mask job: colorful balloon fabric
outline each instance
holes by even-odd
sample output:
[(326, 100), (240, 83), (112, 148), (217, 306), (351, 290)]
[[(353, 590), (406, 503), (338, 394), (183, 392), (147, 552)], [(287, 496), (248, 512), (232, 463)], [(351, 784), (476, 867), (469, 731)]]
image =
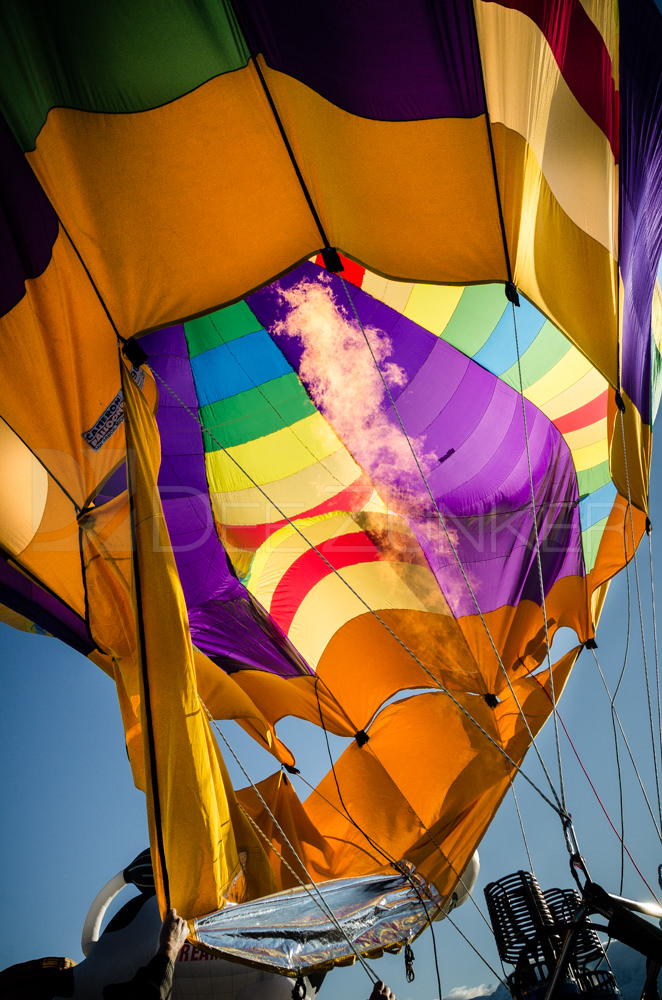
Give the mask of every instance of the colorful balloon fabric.
[[(189, 2), (91, 5), (33, 0), (5, 5), (1, 13), (2, 186), (0, 588), (4, 621), (51, 633), (90, 658), (116, 680), (134, 779), (146, 791), (158, 897), (189, 917), (296, 884), (295, 874), (321, 879), (380, 872), (405, 857), (447, 898), (475, 850), (535, 735), (552, 710), (582, 645), (593, 638), (609, 579), (628, 561), (645, 529), (652, 426), (658, 400), (662, 309), (654, 278), (662, 249), (662, 12), (653, 0), (598, 5), (572, 0), (467, 0), (327, 5)], [(282, 769), (254, 790), (233, 791), (208, 720), (235, 718), (287, 768), (296, 762), (274, 727), (289, 714), (349, 740), (334, 770), (302, 804)], [(577, 646), (551, 667), (550, 641), (566, 625), (577, 633)]]

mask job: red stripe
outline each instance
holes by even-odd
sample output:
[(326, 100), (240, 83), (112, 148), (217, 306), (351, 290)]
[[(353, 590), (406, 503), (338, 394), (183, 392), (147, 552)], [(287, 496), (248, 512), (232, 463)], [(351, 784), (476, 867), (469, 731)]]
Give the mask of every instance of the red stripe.
[(608, 390), (604, 390), (599, 396), (575, 410), (556, 419), (553, 422), (557, 429), (563, 434), (582, 429), (606, 417), (608, 402)]
[[(360, 511), (373, 493), (373, 485), (363, 473), (357, 480), (337, 494), (313, 508), (295, 515), (296, 519), (316, 516), (335, 511)], [(223, 526), (223, 538), (229, 545), (250, 551), (255, 550), (270, 536), (289, 523), (285, 518), (265, 524), (249, 525), (233, 525)]]
[[(314, 586), (335, 570), (341, 570), (345, 567), (380, 560), (380, 552), (369, 538), (363, 532), (353, 532), (331, 538), (317, 545), (316, 550), (308, 550), (295, 560), (282, 577), (275, 590), (269, 608), (270, 614), (282, 630), (287, 634), (293, 619), (302, 601)], [(323, 560), (318, 553), (323, 553)], [(330, 563), (333, 569), (327, 563), (325, 559)]]
[(545, 36), (563, 76), (574, 95), (587, 113), (608, 138), (616, 160), (618, 161), (618, 94), (612, 76), (611, 57), (600, 33), (577, 0), (499, 0), (502, 7), (519, 10), (533, 21)]
[[(340, 254), (340, 258), (343, 264), (344, 268), (342, 275), (344, 279), (360, 288), (365, 274), (365, 268)], [(323, 255), (319, 254), (314, 262), (320, 267), (324, 267)]]

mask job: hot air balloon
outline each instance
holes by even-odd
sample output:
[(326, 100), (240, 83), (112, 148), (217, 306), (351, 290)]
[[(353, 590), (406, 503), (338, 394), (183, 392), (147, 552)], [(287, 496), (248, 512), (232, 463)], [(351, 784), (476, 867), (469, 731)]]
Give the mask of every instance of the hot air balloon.
[[(467, 890), (463, 875), (536, 735), (554, 710), (580, 650), (592, 646), (609, 579), (630, 560), (646, 528), (652, 423), (658, 399), (660, 303), (654, 277), (662, 246), (661, 14), (652, 0), (613, 6), (468, 0), (318, 7), (257, 2), (88, 6), (34, 1), (2, 11), (3, 200), (6, 220), (2, 315), (2, 596), (8, 622), (30, 621), (91, 658), (116, 684), (134, 780), (145, 791), (158, 900), (189, 917), (197, 943), (232, 954), (230, 925), (265, 898), (323, 907), (334, 930), (334, 906), (322, 898), (352, 880), (395, 879), (409, 912), (391, 935), (379, 925), (335, 952), (314, 949), (249, 960), (293, 974), (404, 944)], [(304, 803), (290, 781), (299, 764), (276, 730), (290, 715), (347, 741), (347, 749)], [(274, 774), (256, 786), (233, 790), (210, 723), (233, 718), (276, 758)], [(554, 663), (552, 639), (564, 626), (574, 629), (577, 644)], [(561, 828), (572, 826), (564, 801), (554, 798)]]

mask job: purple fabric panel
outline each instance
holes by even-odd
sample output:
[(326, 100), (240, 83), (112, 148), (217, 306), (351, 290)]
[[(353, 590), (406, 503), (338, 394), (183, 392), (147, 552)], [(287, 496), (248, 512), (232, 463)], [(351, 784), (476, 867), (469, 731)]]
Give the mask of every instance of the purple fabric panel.
[(650, 0), (630, 0), (620, 5), (620, 117), (621, 139), (620, 198), (621, 218), (620, 268), (624, 287), (622, 362), (622, 386), (638, 409), (644, 422), (651, 422), (651, 302), (657, 268), (662, 250), (662, 15)]
[(253, 52), (262, 53), (270, 67), (294, 77), (342, 109), (365, 118), (389, 121), (406, 121), (445, 117), (474, 117), (485, 113), (472, 2), (468, 0), (413, 0), (358, 2), (351, 0), (312, 4), (299, 0), (276, 3), (271, 0), (244, 0), (241, 5), (241, 18)]
[[(342, 280), (314, 263), (306, 262), (271, 285), (267, 286), (248, 296), (246, 302), (260, 323), (267, 329), (271, 328), (286, 315), (287, 307), (279, 297), (279, 290), (288, 290), (303, 281), (314, 281), (320, 278), (331, 285), (336, 305), (345, 317), (355, 323), (355, 316), (347, 295), (354, 303), (361, 302), (360, 319), (365, 328), (372, 326), (386, 332), (390, 337), (408, 341), (410, 346), (404, 356), (399, 356), (398, 361), (410, 381), (419, 369), (437, 341), (435, 336), (420, 337), (421, 328), (395, 310), (368, 295), (352, 283)], [(285, 337), (274, 337), (275, 342), (292, 368), (298, 372), (303, 349), (299, 339)], [(402, 391), (401, 387), (391, 387), (392, 396), (396, 400)]]
[[(158, 484), (173, 551), (187, 606), (193, 643), (228, 672), (248, 667), (270, 671), (285, 677), (309, 672), (285, 638), (251, 597), (232, 571), (217, 533), (207, 486), (201, 429), (197, 421), (198, 405), (183, 326), (179, 325), (150, 334), (140, 340), (148, 355), (148, 364), (176, 395), (156, 379), (159, 390), (158, 426), (161, 438), (162, 458)], [(194, 415), (187, 413), (182, 404), (191, 409)]]
[(6, 562), (5, 557), (0, 557), (0, 602), (17, 613), (22, 614), (40, 628), (66, 643), (84, 655), (88, 655), (95, 647), (89, 636), (85, 621), (76, 614), (66, 605), (53, 595), (44, 590)]
[[(428, 483), (446, 522), (481, 611), (487, 612), (525, 598), (541, 602), (526, 444), (521, 399), (511, 387), (443, 341), (352, 286), (351, 295), (363, 323), (378, 324), (389, 333), (393, 350), (388, 360), (407, 372), (407, 381), (397, 397), (398, 412), (426, 472)], [(571, 455), (560, 433), (544, 415), (527, 401), (526, 415), (545, 593), (560, 576), (584, 574), (576, 478)], [(409, 521), (455, 614), (475, 614), (475, 604), (420, 476), (405, 450), (401, 462), (377, 469), (378, 456), (363, 457), (361, 464), (382, 496)], [(284, 316), (285, 305), (273, 293), (265, 289), (251, 296), (250, 306), (267, 329)], [(277, 337), (279, 347), (296, 370), (300, 366), (301, 346), (289, 338)], [(397, 417), (385, 399), (383, 407), (391, 426), (399, 428)], [(311, 270), (308, 264), (286, 279), (290, 284)]]
[(42, 273), (50, 261), (53, 246), (58, 234), (58, 219), (4, 119), (0, 117), (0, 315), (4, 315), (13, 308), (25, 293), (25, 281)]
[(283, 634), (239, 584), (241, 593), (231, 599), (213, 600), (191, 610), (189, 615), (191, 634), (194, 644), (228, 673), (233, 673), (240, 669), (250, 668), (264, 670), (282, 677), (289, 677), (312, 674), (311, 670), (296, 653)]
[[(157, 418), (161, 439), (162, 457), (158, 483), (171, 542), (188, 609), (215, 597), (237, 596), (245, 590), (229, 570), (224, 549), (217, 535), (207, 487), (201, 431), (197, 419), (197, 402), (183, 326), (177, 325), (151, 334), (141, 339), (141, 344), (148, 355), (148, 364), (173, 391), (176, 397), (164, 386), (158, 377), (159, 403)], [(187, 413), (179, 400), (193, 411), (194, 417)]]

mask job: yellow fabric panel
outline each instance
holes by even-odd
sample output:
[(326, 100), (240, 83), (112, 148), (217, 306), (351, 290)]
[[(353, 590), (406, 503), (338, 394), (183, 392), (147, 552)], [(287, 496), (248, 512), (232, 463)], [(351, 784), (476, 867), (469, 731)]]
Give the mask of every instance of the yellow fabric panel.
[[(85, 583), (89, 608), (88, 619), (91, 636), (100, 651), (116, 658), (132, 658), (137, 646), (136, 625), (130, 598), (132, 550), (129, 501), (126, 491), (98, 508), (94, 508), (80, 518), (82, 556), (85, 570)], [(133, 690), (135, 682), (129, 686)]]
[[(525, 391), (525, 396), (538, 406), (550, 420), (555, 420), (577, 409), (588, 402), (593, 400), (607, 388), (608, 384), (602, 375), (587, 364), (588, 372), (555, 397), (553, 394), (543, 401), (538, 399), (536, 388), (545, 378)], [(549, 386), (544, 383), (545, 391), (540, 395), (547, 395)], [(576, 352), (571, 352), (577, 357)]]
[(331, 456), (342, 447), (337, 437), (321, 414), (316, 412), (289, 426), (258, 439), (228, 448), (227, 452), (219, 450), (207, 453), (205, 459), (210, 490), (216, 492), (245, 490), (254, 485), (245, 473), (261, 486), (279, 481)]
[(525, 192), (531, 198), (537, 174), (541, 172), (560, 208), (574, 225), (600, 244), (616, 259), (617, 253), (615, 160), (608, 139), (579, 103), (565, 81), (547, 40), (534, 21), (523, 12), (494, 3), (478, 3), (476, 7), (476, 17), (487, 100), (491, 123), (500, 123), (526, 140), (528, 151), (524, 172), (532, 178)]
[(450, 320), (464, 291), (464, 287), (447, 287), (419, 284), (414, 288), (405, 313), (407, 317), (433, 333), (440, 335)]
[[(236, 470), (235, 464), (225, 458), (216, 460), (209, 454), (206, 459), (208, 475), (212, 484), (210, 493), (215, 514), (220, 523), (225, 527), (236, 525), (268, 524), (282, 520), (284, 514), (291, 518), (318, 505), (323, 500), (327, 500), (361, 475), (361, 471), (344, 447), (340, 448), (317, 462), (312, 462), (303, 468), (268, 484), (268, 496), (255, 486), (231, 490), (223, 478), (226, 461)], [(215, 451), (213, 455), (223, 454)]]
[[(78, 259), (66, 237), (61, 234), (55, 242), (50, 262), (40, 277), (26, 280), (26, 293), (11, 311), (0, 319), (0, 394), (5, 421), (30, 447), (81, 508), (98, 485), (124, 455), (124, 431), (120, 426), (107, 444), (95, 453), (84, 440), (80, 432), (91, 428), (114, 398), (120, 387), (117, 364), (117, 340), (104, 311)], [(14, 377), (17, 369), (21, 370), (21, 379)]]
[(648, 513), (649, 472), (652, 450), (652, 434), (650, 426), (642, 421), (638, 411), (625, 392), (621, 391), (626, 412), (622, 415), (616, 409), (613, 399), (609, 400), (612, 431), (609, 456), (611, 476), (620, 494), (630, 498), (633, 504), (643, 512)]
[(273, 728), (246, 693), (237, 683), (235, 677), (226, 673), (199, 650), (193, 647), (193, 656), (196, 673), (196, 687), (202, 703), (214, 719), (236, 719), (247, 732), (282, 763), (293, 764), (294, 760), (292, 753), (278, 738)]
[(10, 555), (18, 555), (29, 543), (38, 529), (47, 502), (48, 478), (46, 471), (21, 440), (0, 417), (0, 544)]
[(606, 249), (584, 232), (563, 212), (551, 191), (535, 158), (522, 137), (497, 123), (492, 128), (498, 174), (515, 283), (523, 294), (561, 329), (613, 386), (617, 384), (618, 356), (617, 315), (618, 283), (616, 261)]
[[(133, 528), (136, 551), (134, 567), (134, 613), (143, 626), (140, 652), (148, 678), (154, 746), (154, 774), (146, 762), (148, 814), (152, 851), (161, 908), (166, 905), (157, 842), (159, 828), (162, 836), (169, 883), (169, 903), (188, 919), (218, 908), (233, 879), (240, 873), (238, 850), (248, 853), (246, 876), (250, 896), (271, 892), (276, 885), (262, 847), (237, 805), (223, 762), (198, 698), (195, 667), (188, 628), (187, 613), (160, 506), (155, 501), (159, 454), (156, 423), (143, 397), (123, 367), (127, 444), (135, 457), (131, 484)], [(139, 694), (144, 758), (150, 760), (146, 707), (142, 670)]]
[[(145, 113), (98, 115), (66, 108), (52, 109), (28, 160), (89, 267), (91, 274), (122, 335), (162, 326), (233, 300), (317, 250), (322, 243), (252, 63), (246, 68), (214, 79), (177, 100)], [(71, 179), (67, 186), (51, 185), (51, 176)]]
[[(290, 76), (274, 71), (262, 63), (264, 75), (307, 185), (315, 201), (331, 244), (378, 272), (407, 280), (465, 283), (474, 280), (505, 280), (506, 271), (495, 197), (491, 161), (484, 119), (432, 119), (410, 122), (390, 122), (359, 118), (333, 105)], [(421, 240), (421, 233), (433, 234), (433, 239)]]

